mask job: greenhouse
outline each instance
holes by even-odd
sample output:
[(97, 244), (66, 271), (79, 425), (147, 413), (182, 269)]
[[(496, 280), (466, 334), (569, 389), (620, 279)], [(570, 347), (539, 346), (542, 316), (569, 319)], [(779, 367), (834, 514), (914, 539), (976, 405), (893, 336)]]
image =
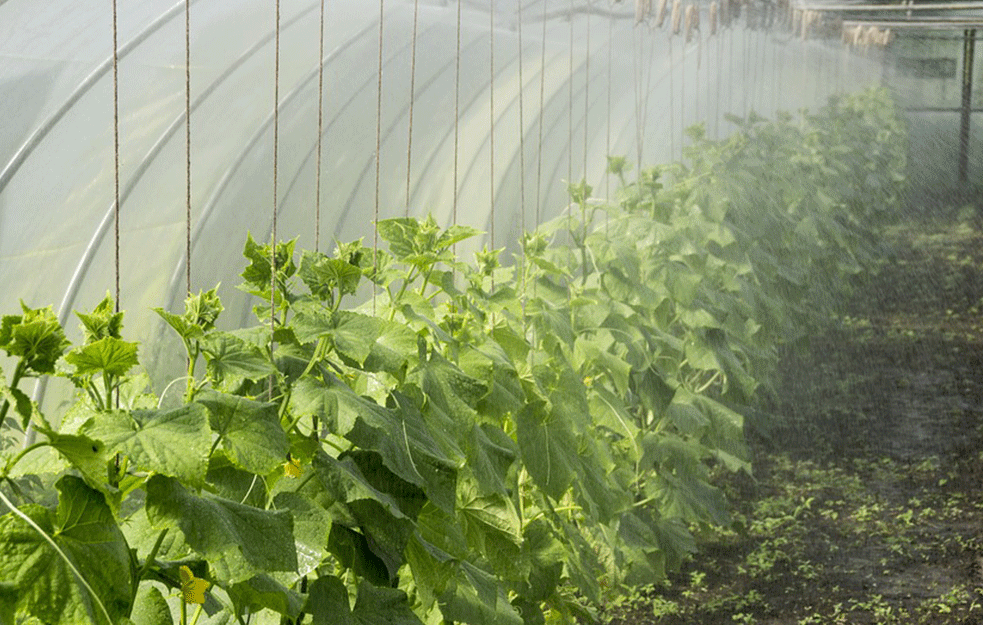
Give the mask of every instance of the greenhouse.
[(983, 136), (983, 2), (782, 0), (56, 0), (0, 0), (0, 528), (0, 625), (493, 624), (886, 623), (983, 623)]

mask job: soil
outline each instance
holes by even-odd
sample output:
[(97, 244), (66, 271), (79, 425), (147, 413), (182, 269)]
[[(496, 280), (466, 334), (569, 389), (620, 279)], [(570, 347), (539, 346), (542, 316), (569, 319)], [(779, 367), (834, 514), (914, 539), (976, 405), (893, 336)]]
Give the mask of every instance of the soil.
[(819, 623), (886, 623), (983, 624), (983, 225), (974, 209), (933, 209), (931, 214), (915, 216), (889, 231), (884, 240), (885, 265), (855, 294), (844, 315), (805, 345), (785, 350), (782, 373), (769, 406), (749, 418), (747, 432), (754, 460), (753, 476), (721, 476), (720, 483), (736, 506), (734, 527), (701, 534), (701, 552), (665, 584), (633, 591), (606, 610), (605, 620), (613, 625), (751, 623), (775, 625)]

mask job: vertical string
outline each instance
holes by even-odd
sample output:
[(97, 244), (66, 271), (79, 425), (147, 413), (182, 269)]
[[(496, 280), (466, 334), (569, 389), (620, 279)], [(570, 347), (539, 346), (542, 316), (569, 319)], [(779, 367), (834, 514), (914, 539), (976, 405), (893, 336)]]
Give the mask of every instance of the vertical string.
[(457, 1), (456, 45), (455, 94), (454, 135), (454, 156), (453, 179), (452, 223), (456, 225), (458, 221), (457, 213), (458, 207), (459, 150), (460, 104), (460, 79), (461, 57), (461, 21), (463, 0)]
[[(273, 176), (271, 246), (271, 280), (270, 343), (271, 359), (274, 354), (275, 310), (276, 281), (277, 209), (278, 185), (278, 168), (279, 108), (279, 77), (280, 55), (280, 0), (275, 0), (275, 48), (274, 71), (274, 114), (273, 137)], [(272, 374), (269, 379), (269, 399), (272, 400), (273, 396), (274, 377)]]
[(589, 109), (590, 75), (591, 34), (591, 10), (586, 11), (586, 43), (585, 58), (584, 117), (583, 128), (584, 136), (583, 177), (586, 181), (587, 175), (588, 145), (588, 121)]
[(537, 228), (541, 222), (542, 195), (541, 191), (542, 173), (543, 127), (545, 100), (546, 45), (546, 40), (547, 2), (543, 2), (541, 45), (540, 93), (538, 123), (537, 171), (536, 195), (537, 197), (535, 221)]
[(120, 159), (119, 136), (119, 98), (118, 79), (119, 69), (118, 46), (118, 15), (117, 0), (113, 0), (112, 5), (113, 70), (114, 154), (114, 191), (115, 195), (114, 214), (114, 260), (115, 282), (115, 311), (120, 312)]
[[(675, 81), (674, 77), (675, 71), (675, 66), (673, 44), (673, 35), (671, 27), (670, 28), (668, 39), (670, 58), (669, 78), (670, 88), (670, 158), (675, 158), (675, 134), (676, 130), (675, 109)], [(641, 147), (639, 147), (639, 160), (638, 167), (641, 168)]]
[[(377, 72), (376, 140), (375, 153), (375, 187), (373, 233), (373, 255), (374, 263), (378, 268), (378, 225), (380, 209), (381, 145), (381, 125), (383, 82), (383, 56), (384, 34), (384, 8), (385, 0), (379, 0), (379, 7), (378, 67)], [(372, 310), (376, 314), (377, 286), (373, 285)]]
[(186, 62), (185, 83), (186, 151), (186, 288), (187, 295), (191, 294), (191, 233), (192, 211), (192, 182), (191, 159), (191, 72), (190, 49), (190, 0), (185, 0), (185, 52)]
[(525, 148), (524, 93), (523, 60), (523, 21), (522, 4), (523, 0), (517, 0), (517, 28), (518, 50), (518, 71), (519, 89), (518, 96), (519, 118), (519, 144), (520, 174), (519, 178), (520, 188), (520, 209), (521, 229), (520, 235), (525, 231), (526, 227), (525, 182)]
[(490, 186), (490, 247), (494, 250), (496, 240), (495, 205), (495, 87), (495, 5), (493, 2), (489, 8), (489, 40), (490, 50), (489, 75), (490, 79), (489, 88), (489, 130)]
[(324, 83), (323, 79), (324, 71), (324, 36), (325, 14), (325, 0), (321, 0), (320, 5), (319, 54), (318, 108), (318, 117), (316, 171), (315, 225), (315, 252), (319, 252), (320, 216), (321, 188), (322, 153), (323, 133), (323, 105)]
[[(607, 80), (606, 123), (606, 134), (605, 157), (611, 156), (612, 148), (611, 142), (612, 128), (612, 93), (613, 39), (613, 30), (614, 18), (609, 16), (608, 23), (609, 27), (608, 31)], [(610, 189), (610, 175), (605, 175), (605, 195), (609, 200), (611, 196)], [(606, 226), (608, 226), (610, 213), (606, 212)]]
[[(520, 188), (520, 237), (524, 236), (526, 229), (525, 180), (526, 171), (525, 164), (525, 153), (524, 88), (523, 65), (523, 0), (517, 0), (518, 75), (519, 85), (518, 99), (519, 113), (519, 144), (520, 174), (519, 178)], [(523, 246), (522, 255), (521, 281), (520, 290), (521, 294), (520, 303), (524, 315), (527, 297), (526, 288), (526, 264), (525, 251)]]
[(414, 11), (412, 37), (411, 52), (411, 65), (410, 88), (408, 115), (407, 165), (406, 180), (406, 199), (404, 212), (404, 216), (409, 217), (412, 156), (413, 120), (414, 113), (415, 95), (416, 61), (419, 5), (419, 0), (414, 0)]
[[(715, 39), (717, 56), (716, 75), (716, 96), (714, 106), (714, 137), (720, 139), (720, 132), (719, 127), (721, 115), (720, 104), (722, 85), (722, 68), (723, 54), (722, 47), (723, 29), (724, 25), (722, 19), (718, 23)], [(722, 16), (718, 13), (718, 19)]]
[(568, 139), (567, 146), (568, 174), (567, 178), (568, 182), (572, 182), (572, 162), (573, 156), (572, 152), (573, 138), (573, 68), (574, 64), (573, 59), (574, 37), (573, 21), (574, 9), (574, 0), (570, 0), (569, 6), (570, 10), (569, 17), (569, 56), (568, 77), (567, 81), (568, 87)]

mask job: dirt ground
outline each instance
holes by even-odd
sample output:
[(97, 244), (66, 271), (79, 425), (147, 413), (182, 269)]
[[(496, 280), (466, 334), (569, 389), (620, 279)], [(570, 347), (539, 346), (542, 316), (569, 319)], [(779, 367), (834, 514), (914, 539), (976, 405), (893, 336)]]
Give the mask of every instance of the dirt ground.
[(885, 237), (885, 267), (855, 294), (844, 315), (807, 345), (788, 349), (774, 402), (750, 420), (748, 431), (754, 457), (754, 477), (720, 477), (736, 507), (734, 527), (701, 536), (701, 552), (665, 585), (635, 590), (606, 610), (605, 618), (611, 625), (753, 623), (774, 625), (822, 623), (880, 623), (983, 624), (983, 224), (973, 208), (937, 209), (912, 217)]

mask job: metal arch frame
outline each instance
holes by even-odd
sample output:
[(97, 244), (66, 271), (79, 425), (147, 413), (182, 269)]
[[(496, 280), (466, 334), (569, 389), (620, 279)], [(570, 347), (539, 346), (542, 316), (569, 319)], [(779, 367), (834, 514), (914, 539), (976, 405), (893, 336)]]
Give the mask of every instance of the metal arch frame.
[[(94, 85), (105, 75), (111, 71), (113, 64), (113, 56), (111, 55), (81, 81), (60, 107), (35, 128), (34, 132), (25, 140), (0, 172), (0, 194), (7, 185), (33, 151), (37, 148), (55, 126)], [(178, 14), (182, 14), (185, 7), (185, 0), (180, 0), (177, 4), (163, 13), (119, 49), (118, 56), (121, 60)]]

